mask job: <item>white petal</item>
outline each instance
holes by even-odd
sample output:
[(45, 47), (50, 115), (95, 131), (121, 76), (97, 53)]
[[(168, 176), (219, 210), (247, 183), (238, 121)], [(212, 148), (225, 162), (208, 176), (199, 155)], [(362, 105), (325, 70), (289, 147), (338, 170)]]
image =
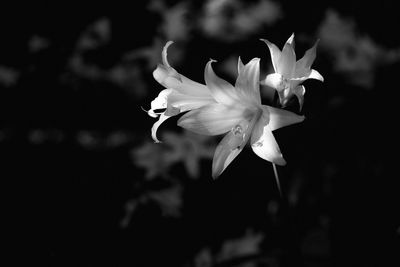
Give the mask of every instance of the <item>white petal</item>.
[(289, 79), (293, 77), (296, 65), (296, 56), (293, 48), (291, 44), (289, 43), (285, 43), (284, 47), (281, 54), (277, 67), (277, 72), (279, 73), (286, 78)]
[(250, 121), (246, 119), (239, 122), (222, 140), (217, 147), (214, 155), (212, 169), (212, 175), (214, 179), (218, 177), (242, 150), (249, 139), (250, 138), (250, 134), (253, 130), (255, 124), (261, 115), (256, 113)]
[(236, 81), (235, 87), (239, 94), (241, 94), (241, 99), (256, 105), (260, 105), (261, 103), (259, 87), (260, 87), (259, 80), (260, 67), (259, 64), (260, 58), (254, 58), (248, 63), (244, 67), (241, 72), (240, 72)]
[(179, 74), (176, 70), (169, 65), (167, 58), (167, 49), (172, 43), (170, 40), (163, 48), (162, 56), (162, 60), (163, 64), (159, 64), (153, 72), (153, 76), (155, 80), (167, 88), (171, 88), (176, 90), (184, 94), (190, 95), (201, 96), (210, 95), (208, 88), (204, 85), (191, 80), (183, 75)]
[(322, 75), (317, 71), (313, 69), (311, 69), (311, 72), (309, 76), (307, 77), (309, 78), (318, 80), (322, 82), (324, 81), (324, 79)]
[(299, 108), (300, 106), (299, 110), (301, 111), (303, 106), (304, 100), (305, 88), (302, 84), (301, 86), (298, 86), (293, 89), (293, 93), (298, 98), (299, 104)]
[(295, 77), (300, 77), (307, 76), (314, 61), (316, 57), (316, 48), (318, 44), (319, 40), (317, 40), (313, 47), (307, 50), (302, 58), (296, 62), (296, 72)]
[(208, 90), (207, 86), (204, 85), (191, 80), (183, 75), (179, 74), (176, 70), (170, 67), (166, 67), (163, 65), (159, 64), (153, 72), (153, 76), (155, 80), (165, 87), (174, 89), (184, 94), (188, 94), (197, 96), (201, 96), (210, 95), (210, 91)]
[(170, 66), (167, 59), (167, 53), (168, 47), (174, 43), (173, 41), (168, 41), (164, 47), (163, 46), (162, 55), (162, 59), (163, 65), (167, 66), (165, 67), (170, 67)]
[(181, 82), (180, 74), (174, 69), (160, 64), (158, 64), (157, 68), (153, 71), (153, 75), (154, 79), (162, 85), (167, 88), (176, 88), (178, 83), (182, 83)]
[(158, 121), (154, 123), (151, 130), (151, 134), (154, 141), (154, 142), (158, 143), (162, 142), (157, 138), (157, 131), (160, 125), (166, 120), (173, 116), (168, 116), (163, 113), (164, 114), (161, 114)]
[(211, 95), (207, 96), (194, 96), (182, 94), (178, 92), (175, 91), (168, 96), (168, 104), (175, 108), (177, 108), (182, 112), (188, 111), (194, 109), (196, 109), (215, 102), (214, 98)]
[(211, 65), (214, 60), (210, 60), (207, 64), (205, 68), (205, 74), (204, 72), (205, 80), (206, 84), (215, 100), (220, 103), (227, 105), (231, 105), (235, 103), (235, 102), (239, 100), (237, 95), (236, 90), (231, 84), (224, 80), (218, 77), (213, 70)]
[(159, 94), (151, 103), (151, 108), (148, 112), (148, 113), (150, 116), (155, 118), (158, 117), (159, 113), (155, 113), (154, 111), (158, 109), (163, 109), (167, 108), (167, 101), (168, 97), (173, 91), (173, 89), (163, 89)]
[(269, 106), (264, 105), (262, 106), (263, 112), (262, 119), (264, 123), (268, 124), (270, 130), (273, 131), (280, 128), (293, 124), (298, 123), (303, 121), (305, 117), (286, 110)]
[(290, 36), (286, 42), (287, 43), (291, 45), (292, 45), (293, 49), (295, 49), (295, 45), (294, 36), (295, 36), (293, 32), (291, 36)]
[(278, 165), (285, 165), (286, 163), (271, 130), (268, 126), (264, 124), (262, 120), (259, 120), (255, 126), (253, 133), (251, 137), (251, 146), (255, 154), (264, 159)]
[(217, 147), (214, 154), (212, 166), (212, 176), (215, 180), (236, 157), (242, 150), (244, 146), (242, 146), (243, 139), (238, 138), (231, 132), (229, 132), (221, 141)]
[(244, 67), (244, 65), (240, 57), (238, 59), (238, 74), (239, 76), (242, 71)]
[(284, 83), (283, 76), (280, 74), (278, 73), (268, 74), (265, 80), (264, 84), (273, 88), (279, 91), (283, 90), (285, 88)]
[(276, 72), (277, 72), (277, 68), (281, 55), (281, 50), (274, 44), (265, 39), (259, 39), (267, 44), (270, 51), (272, 64), (275, 71)]
[(178, 126), (185, 128), (199, 134), (210, 135), (217, 135), (225, 133), (230, 130), (237, 124), (247, 116), (244, 109), (240, 107), (234, 106), (226, 106), (222, 104), (217, 103), (215, 104), (210, 104), (199, 109), (193, 110), (183, 115), (178, 121)]

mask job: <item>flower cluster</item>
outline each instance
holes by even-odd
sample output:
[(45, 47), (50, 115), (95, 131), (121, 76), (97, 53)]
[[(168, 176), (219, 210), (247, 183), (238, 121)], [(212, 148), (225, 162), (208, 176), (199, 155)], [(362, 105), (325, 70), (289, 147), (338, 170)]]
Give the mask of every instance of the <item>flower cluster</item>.
[[(157, 66), (153, 73), (155, 80), (166, 88), (151, 103), (151, 108), (148, 112), (149, 115), (159, 119), (152, 127), (152, 136), (155, 142), (159, 142), (156, 133), (159, 126), (168, 118), (186, 112), (178, 121), (179, 126), (199, 134), (208, 135), (226, 134), (215, 150), (212, 167), (212, 178), (217, 178), (243, 149), (249, 141), (253, 151), (260, 157), (277, 165), (285, 165), (286, 163), (272, 132), (279, 128), (303, 121), (305, 117), (283, 109), (292, 96), (297, 96), (301, 109), (305, 90), (301, 83), (307, 79), (312, 78), (323, 81), (322, 76), (310, 67), (315, 59), (317, 43), (305, 53), (304, 57), (296, 62), (296, 56), (294, 50), (294, 34), (287, 41), (282, 51), (267, 40), (263, 40), (269, 48), (275, 73), (268, 75), (260, 81), (260, 58), (254, 58), (244, 65), (239, 56), (238, 63), (238, 75), (234, 86), (216, 75), (213, 70), (212, 65), (215, 61), (211, 60), (206, 64), (204, 74), (205, 84), (198, 83), (177, 72), (174, 68), (169, 65), (167, 58), (167, 51), (172, 41), (167, 42), (162, 52), (162, 63)], [(278, 92), (280, 103), (279, 107), (261, 104), (260, 83), (270, 86)]]

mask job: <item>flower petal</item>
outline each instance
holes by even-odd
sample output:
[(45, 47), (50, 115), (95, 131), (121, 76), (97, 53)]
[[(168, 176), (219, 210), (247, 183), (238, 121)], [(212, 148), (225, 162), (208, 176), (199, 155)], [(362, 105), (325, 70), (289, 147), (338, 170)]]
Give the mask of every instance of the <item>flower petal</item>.
[(244, 65), (239, 55), (238, 62), (238, 75), (240, 75), (240, 74), (244, 68)]
[(302, 58), (296, 62), (296, 72), (295, 77), (299, 77), (308, 76), (308, 74), (313, 63), (316, 57), (316, 48), (318, 44), (319, 40), (317, 40), (313, 47), (307, 50)]
[(264, 84), (273, 88), (277, 90), (278, 91), (283, 91), (281, 90), (285, 89), (284, 78), (281, 74), (277, 73), (273, 73), (266, 76), (266, 78)]
[(210, 60), (207, 64), (205, 68), (205, 81), (207, 86), (215, 100), (221, 104), (230, 105), (234, 104), (235, 102), (239, 100), (237, 95), (236, 90), (230, 83), (218, 77), (213, 70), (211, 65), (214, 60)]
[(270, 130), (273, 131), (280, 128), (303, 121), (305, 117), (283, 109), (271, 107), (272, 106), (263, 105), (262, 108), (263, 112), (262, 117), (261, 117), (264, 122), (264, 123), (268, 124)]
[(290, 43), (285, 43), (284, 47), (281, 54), (279, 61), (277, 65), (277, 71), (275, 71), (281, 74), (281, 75), (288, 79), (292, 78), (294, 74), (295, 69), (296, 65), (296, 56), (293, 47)]
[(168, 41), (163, 48), (162, 53), (162, 61), (163, 65), (165, 65), (167, 67), (172, 67), (169, 64), (168, 60), (167, 59), (167, 53), (168, 47), (174, 43), (173, 41)]
[(253, 104), (257, 105), (261, 105), (260, 92), (259, 75), (260, 73), (259, 58), (254, 58), (248, 63), (247, 63), (239, 74), (235, 84), (236, 89), (241, 96), (241, 99)]
[(204, 85), (191, 80), (183, 75), (179, 74), (175, 69), (170, 66), (167, 59), (167, 48), (174, 42), (170, 41), (164, 46), (162, 53), (162, 60), (163, 64), (159, 64), (153, 72), (153, 76), (155, 80), (165, 87), (174, 89), (184, 94), (191, 95), (201, 96), (210, 95), (208, 88)]
[(244, 146), (242, 146), (243, 140), (237, 137), (230, 131), (221, 141), (217, 147), (214, 154), (212, 166), (212, 176), (215, 180), (236, 157), (242, 150)]
[(265, 39), (259, 39), (262, 41), (266, 43), (270, 51), (272, 64), (275, 72), (277, 72), (277, 66), (278, 66), (281, 55), (281, 50), (274, 44)]
[(299, 106), (300, 106), (299, 110), (301, 111), (303, 106), (304, 100), (305, 88), (302, 84), (301, 86), (298, 86), (293, 89), (293, 94), (298, 98)]
[(160, 125), (166, 120), (172, 116), (165, 115), (164, 113), (162, 114), (160, 114), (159, 120), (153, 124), (151, 131), (151, 135), (155, 143), (161, 143), (161, 142), (157, 137), (157, 131)]
[(268, 125), (263, 123), (263, 120), (259, 120), (256, 124), (251, 137), (251, 146), (255, 154), (264, 159), (278, 165), (285, 165), (286, 163), (271, 130)]
[(291, 45), (292, 45), (293, 49), (295, 49), (295, 45), (294, 36), (295, 36), (293, 32), (291, 36), (290, 36), (286, 42), (287, 43)]
[(322, 75), (317, 71), (313, 69), (311, 69), (311, 72), (309, 76), (307, 77), (309, 78), (318, 80), (322, 82), (324, 81), (324, 79)]
[(178, 126), (185, 128), (199, 134), (208, 135), (217, 135), (225, 133), (230, 130), (237, 124), (246, 117), (246, 113), (244, 108), (236, 106), (228, 106), (218, 103), (207, 105), (199, 109), (193, 110), (183, 115), (178, 121)]
[(250, 137), (250, 133), (252, 132), (256, 122), (260, 119), (260, 113), (256, 113), (249, 122), (249, 119), (244, 119), (237, 124), (221, 141), (217, 147), (214, 155), (212, 169), (212, 177), (215, 179), (220, 175), (233, 160), (242, 150), (248, 141)]
[(168, 96), (168, 104), (175, 108), (177, 108), (182, 112), (188, 111), (194, 109), (196, 109), (215, 102), (214, 98), (211, 95), (207, 96), (194, 96), (182, 94), (178, 92), (175, 91)]
[(151, 108), (148, 112), (148, 115), (155, 118), (159, 116), (160, 113), (156, 113), (155, 110), (168, 108), (167, 107), (167, 101), (168, 97), (173, 91), (173, 89), (163, 89), (159, 94), (151, 103)]

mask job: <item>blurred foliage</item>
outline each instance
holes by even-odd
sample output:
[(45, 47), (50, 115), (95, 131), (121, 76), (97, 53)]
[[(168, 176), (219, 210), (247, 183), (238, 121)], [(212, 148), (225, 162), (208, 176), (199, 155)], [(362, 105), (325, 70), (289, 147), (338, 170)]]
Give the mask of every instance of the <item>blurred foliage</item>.
[[(31, 262), (52, 266), (300, 266), (396, 266), (400, 249), (400, 201), (392, 162), (396, 157), (396, 91), (400, 62), (400, 41), (394, 29), (399, 22), (394, 2), (322, 1), (301, 2), (266, 0), (240, 0), (177, 1), (154, 0), (143, 2), (139, 1), (131, 7), (86, 11), (74, 5), (71, 10), (58, 7), (33, 9), (26, 13), (19, 8), (14, 12), (5, 8), (1, 21), (2, 41), (0, 47), (0, 151), (6, 200), (13, 237), (9, 247), (16, 250), (20, 259), (28, 254)], [(170, 63), (183, 74), (199, 82), (203, 82), (203, 69), (209, 58), (219, 60), (216, 71), (231, 82), (234, 78), (238, 54), (245, 62), (254, 57), (261, 57), (262, 76), (272, 71), (268, 48), (258, 39), (265, 38), (281, 45), (293, 31), (298, 37), (296, 50), (301, 54), (319, 38), (320, 42), (315, 66), (325, 78), (324, 84), (308, 80), (303, 112), (306, 117), (304, 123), (274, 132), (289, 165), (279, 169), (283, 190), (283, 199), (279, 197), (270, 164), (245, 151), (216, 182), (211, 179), (211, 161), (218, 138), (198, 136), (178, 129), (173, 118), (159, 129), (164, 144), (153, 144), (149, 133), (153, 120), (143, 111), (162, 88), (151, 75), (161, 57), (161, 49), (167, 40), (175, 41), (169, 52)]]

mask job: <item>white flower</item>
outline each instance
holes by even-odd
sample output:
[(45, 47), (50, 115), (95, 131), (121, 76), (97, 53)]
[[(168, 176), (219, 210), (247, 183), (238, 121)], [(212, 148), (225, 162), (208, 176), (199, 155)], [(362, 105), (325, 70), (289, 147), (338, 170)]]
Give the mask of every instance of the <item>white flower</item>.
[(272, 133), (276, 129), (295, 123), (301, 122), (304, 117), (282, 109), (275, 108), (261, 104), (259, 88), (259, 59), (255, 58), (244, 66), (239, 57), (238, 68), (238, 76), (235, 86), (216, 76), (211, 65), (213, 60), (209, 61), (205, 69), (205, 81), (209, 92), (214, 101), (204, 102), (193, 102), (197, 108), (188, 112), (181, 117), (178, 122), (179, 126), (200, 134), (211, 135), (218, 135), (227, 133), (217, 147), (213, 158), (212, 173), (213, 178), (218, 177), (240, 152), (249, 140), (252, 148), (255, 153), (262, 158), (279, 165), (285, 165), (286, 163), (281, 153), (278, 145)]
[[(174, 42), (170, 41), (164, 46), (162, 53), (162, 60), (163, 64), (159, 64), (153, 73), (153, 77), (162, 85), (166, 88), (158, 94), (158, 97), (151, 102), (151, 108), (148, 112), (149, 115), (156, 118), (159, 117), (159, 120), (152, 126), (152, 137), (155, 142), (160, 142), (157, 138), (156, 133), (158, 128), (165, 120), (182, 112), (198, 108), (213, 102), (215, 102), (207, 86), (193, 81), (180, 74), (173, 68), (169, 64), (167, 60), (167, 48)], [(167, 109), (162, 112), (157, 112), (161, 109)]]
[(270, 52), (273, 66), (275, 73), (267, 75), (265, 80), (265, 84), (276, 89), (280, 98), (280, 102), (283, 107), (287, 104), (288, 100), (294, 95), (298, 98), (300, 109), (302, 108), (304, 100), (305, 89), (303, 85), (299, 84), (308, 79), (316, 79), (322, 81), (324, 80), (321, 74), (317, 71), (310, 68), (316, 57), (316, 49), (318, 42), (317, 40), (313, 47), (307, 50), (302, 58), (296, 62), (296, 55), (294, 49), (294, 34), (292, 34), (283, 47), (282, 51), (274, 44), (264, 39), (260, 39), (268, 45)]

